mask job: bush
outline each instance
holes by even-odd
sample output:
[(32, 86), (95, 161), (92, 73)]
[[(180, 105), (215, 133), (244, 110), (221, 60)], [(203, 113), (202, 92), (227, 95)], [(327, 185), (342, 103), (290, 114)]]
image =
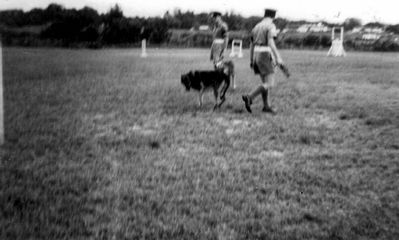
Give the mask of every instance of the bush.
[(374, 50), (379, 51), (399, 51), (399, 42), (394, 40), (395, 39), (389, 38), (383, 38), (379, 40), (374, 44)]
[(319, 36), (312, 34), (308, 34), (310, 35), (306, 35), (303, 40), (303, 45), (307, 47), (311, 47), (313, 48), (319, 46), (321, 41), (320, 40), (320, 36)]
[[(28, 12), (17, 10), (0, 11), (0, 31), (5, 45), (44, 46), (85, 47), (98, 48), (104, 46), (139, 46), (141, 39), (146, 38), (150, 43), (159, 45), (164, 44), (177, 47), (210, 47), (212, 40), (212, 31), (198, 31), (199, 25), (209, 24), (209, 18), (208, 13), (195, 14), (189, 11), (183, 12), (177, 8), (173, 14), (166, 13), (162, 18), (158, 17), (142, 18), (128, 18), (124, 16), (121, 8), (117, 4), (104, 14), (100, 14), (94, 9), (86, 7), (79, 10), (73, 9), (66, 9), (62, 6), (57, 4), (51, 4), (45, 9), (34, 9)], [(330, 33), (299, 33), (294, 30), (280, 34), (276, 40), (278, 48), (308, 48), (312, 49), (327, 48), (331, 46), (331, 40)], [(234, 39), (242, 39), (244, 48), (248, 48), (250, 44), (250, 36), (249, 31), (263, 18), (259, 17), (245, 18), (238, 14), (231, 12), (223, 15), (223, 19), (229, 24), (229, 46)], [(346, 48), (356, 50), (399, 51), (397, 35), (389, 35), (377, 41), (367, 41), (362, 39), (360, 34), (352, 34), (346, 33), (344, 44)], [(287, 19), (278, 18), (274, 20), (277, 28), (282, 30), (290, 23)], [(345, 22), (347, 29), (359, 25), (358, 19), (350, 18)], [(387, 27), (387, 32), (398, 33), (399, 25), (392, 25)], [(369, 23), (364, 26), (382, 26), (378, 23)], [(307, 23), (304, 20), (295, 24)], [(197, 31), (191, 31), (187, 29), (197, 29)]]
[(281, 36), (280, 35), (280, 40), (279, 40), (277, 45), (283, 48), (302, 48), (303, 46), (303, 39), (300, 34), (285, 34)]

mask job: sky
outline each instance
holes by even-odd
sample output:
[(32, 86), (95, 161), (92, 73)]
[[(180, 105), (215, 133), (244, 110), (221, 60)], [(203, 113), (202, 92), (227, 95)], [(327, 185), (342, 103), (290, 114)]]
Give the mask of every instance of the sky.
[(395, 0), (336, 0), (332, 1), (312, 0), (206, 0), (0, 0), (0, 10), (11, 9), (22, 9), (26, 11), (36, 7), (41, 8), (45, 8), (51, 3), (57, 3), (62, 5), (67, 8), (75, 8), (79, 9), (85, 6), (91, 7), (102, 13), (106, 12), (117, 3), (122, 9), (125, 16), (130, 17), (138, 16), (145, 17), (162, 16), (168, 9), (171, 13), (176, 7), (183, 11), (190, 10), (196, 13), (214, 11), (229, 12), (233, 11), (246, 17), (251, 16), (262, 16), (264, 8), (273, 8), (278, 10), (277, 17), (282, 17), (292, 20), (325, 21), (338, 23), (342, 22), (347, 18), (353, 17), (361, 19), (363, 23), (374, 22), (376, 21), (388, 24), (399, 24), (399, 1)]

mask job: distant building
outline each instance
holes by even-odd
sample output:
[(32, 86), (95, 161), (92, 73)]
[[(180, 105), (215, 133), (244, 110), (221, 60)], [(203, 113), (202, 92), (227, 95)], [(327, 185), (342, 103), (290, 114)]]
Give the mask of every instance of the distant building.
[(305, 24), (301, 25), (301, 26), (297, 28), (297, 32), (304, 33), (308, 32), (310, 27), (310, 24)]
[(301, 25), (300, 23), (291, 22), (287, 24), (284, 28), (282, 32), (282, 33), (291, 32), (296, 32), (298, 27), (302, 26)]
[(363, 29), (363, 32), (372, 33), (378, 34), (382, 34), (384, 31), (384, 29), (380, 27), (367, 27)]
[(325, 32), (329, 31), (329, 27), (324, 25), (324, 24), (320, 22), (316, 24), (314, 23), (308, 24), (304, 24), (298, 27), (296, 31), (301, 33), (312, 32)]
[(362, 35), (362, 39), (365, 40), (378, 40), (381, 36), (380, 34), (372, 33), (366, 33)]
[(363, 27), (361, 28), (357, 28), (356, 31), (351, 30), (353, 31), (352, 32), (360, 33), (362, 34), (361, 39), (362, 37), (362, 40), (370, 41), (374, 41), (379, 39), (383, 36), (384, 32), (385, 32), (383, 28), (379, 27)]
[(200, 25), (198, 29), (200, 31), (209, 31), (210, 29), (209, 25)]
[(321, 23), (316, 24), (312, 24), (309, 29), (310, 32), (325, 32), (329, 31), (329, 27), (324, 25), (324, 24), (320, 22)]
[(351, 32), (353, 33), (357, 33), (361, 32), (363, 28), (361, 27), (357, 27), (353, 28)]

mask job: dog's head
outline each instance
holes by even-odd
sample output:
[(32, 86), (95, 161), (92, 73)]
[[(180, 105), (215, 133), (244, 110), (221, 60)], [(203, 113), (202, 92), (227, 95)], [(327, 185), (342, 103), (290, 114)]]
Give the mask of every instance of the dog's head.
[(185, 87), (187, 91), (189, 91), (191, 87), (191, 80), (193, 76), (193, 73), (190, 71), (189, 73), (181, 75), (181, 82)]
[(225, 61), (221, 60), (216, 65), (216, 69), (220, 71), (223, 71), (223, 73), (230, 76), (234, 75), (234, 63), (230, 60)]
[(225, 61), (223, 64), (223, 72), (227, 75), (234, 75), (234, 63), (231, 61)]

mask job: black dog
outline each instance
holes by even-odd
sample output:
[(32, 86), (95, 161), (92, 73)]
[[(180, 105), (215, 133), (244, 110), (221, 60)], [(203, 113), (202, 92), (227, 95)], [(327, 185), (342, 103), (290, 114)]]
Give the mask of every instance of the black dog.
[[(221, 70), (207, 71), (190, 71), (189, 73), (181, 75), (181, 82), (185, 87), (187, 91), (193, 89), (199, 91), (199, 106), (202, 107), (202, 98), (205, 91), (209, 89), (213, 89), (215, 100), (214, 110), (218, 108), (223, 104), (225, 100), (225, 96), (226, 92), (229, 87), (230, 83), (230, 77), (227, 73), (226, 75), (222, 69)], [(218, 101), (219, 91), (220, 93), (220, 104)]]

